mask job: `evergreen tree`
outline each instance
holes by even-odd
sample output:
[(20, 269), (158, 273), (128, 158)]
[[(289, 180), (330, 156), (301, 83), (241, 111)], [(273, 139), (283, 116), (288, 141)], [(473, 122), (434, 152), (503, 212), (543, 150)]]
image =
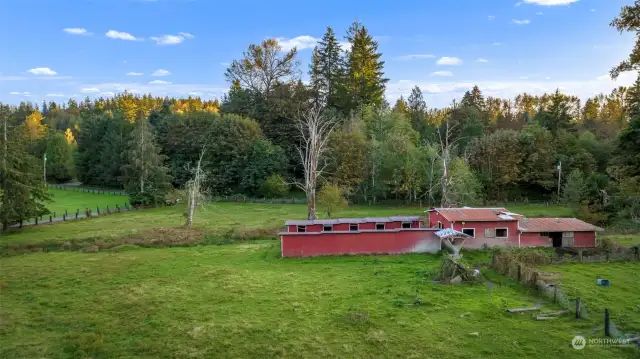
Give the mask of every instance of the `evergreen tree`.
[(634, 85), (629, 88), (626, 94), (627, 113), (630, 118), (640, 117), (640, 73), (638, 73), (638, 76)]
[(0, 104), (0, 182), (2, 189), (0, 193), (0, 221), (5, 230), (12, 223), (49, 213), (44, 203), (49, 200), (43, 178), (42, 161), (31, 155), (28, 149), (29, 140), (23, 126), (17, 125), (15, 121), (11, 121), (8, 107)]
[(402, 96), (398, 98), (393, 108), (393, 111), (400, 113), (404, 115), (408, 115), (409, 111), (408, 110), (408, 105), (407, 103)]
[(48, 139), (46, 151), (47, 159), (46, 165), (47, 171), (47, 179), (54, 179), (55, 181), (62, 182), (72, 180), (74, 168), (73, 159), (75, 143), (69, 143), (64, 134), (58, 132), (54, 134)]
[(585, 175), (578, 169), (574, 169), (576, 170), (571, 171), (566, 181), (562, 191), (563, 199), (564, 203), (575, 208), (580, 205), (582, 198), (584, 198), (585, 184)]
[(486, 106), (484, 98), (478, 86), (475, 84), (471, 91), (466, 91), (461, 101), (461, 107), (473, 107), (482, 112), (486, 111)]
[(169, 182), (168, 169), (162, 165), (166, 156), (160, 154), (160, 149), (156, 144), (149, 122), (142, 111), (139, 111), (130, 137), (127, 162), (123, 169), (123, 181), (125, 188), (129, 195), (131, 205), (155, 205), (162, 202), (166, 193), (172, 188)]
[(632, 5), (623, 6), (618, 17), (614, 18), (610, 25), (614, 27), (621, 32), (628, 32), (635, 33), (635, 44), (629, 57), (611, 70), (611, 76), (615, 79), (621, 72), (640, 69), (640, 0), (635, 0)]
[(333, 30), (331, 27), (327, 27), (327, 31), (314, 50), (310, 71), (311, 85), (315, 93), (319, 94), (324, 100), (327, 107), (333, 107), (337, 105), (337, 95), (339, 82), (342, 76), (344, 64), (344, 60), (342, 57), (342, 50)]
[(370, 105), (380, 106), (384, 104), (384, 93), (388, 79), (384, 77), (383, 67), (385, 62), (380, 60), (382, 54), (378, 52), (378, 44), (363, 25), (358, 22), (354, 22), (349, 29), (346, 38), (352, 46), (346, 57), (346, 77), (344, 81), (345, 98), (343, 99), (346, 103), (342, 110), (346, 113), (361, 106)]

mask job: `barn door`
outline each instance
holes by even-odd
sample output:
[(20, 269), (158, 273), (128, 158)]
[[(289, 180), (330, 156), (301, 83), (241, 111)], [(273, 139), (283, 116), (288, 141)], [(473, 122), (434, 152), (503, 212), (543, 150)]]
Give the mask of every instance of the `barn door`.
[(573, 247), (574, 245), (574, 232), (563, 232), (562, 237), (562, 247)]

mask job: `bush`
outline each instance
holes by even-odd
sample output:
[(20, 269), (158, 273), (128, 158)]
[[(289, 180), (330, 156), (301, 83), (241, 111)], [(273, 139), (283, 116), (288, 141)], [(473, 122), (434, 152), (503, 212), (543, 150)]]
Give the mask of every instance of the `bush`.
[(325, 184), (322, 188), (318, 196), (318, 203), (325, 212), (330, 219), (334, 213), (347, 206), (348, 204), (347, 200), (344, 197), (344, 193), (342, 188), (335, 184)]
[(265, 197), (270, 198), (280, 198), (286, 196), (289, 192), (289, 186), (281, 175), (277, 174), (273, 174), (266, 179), (263, 183), (263, 193)]

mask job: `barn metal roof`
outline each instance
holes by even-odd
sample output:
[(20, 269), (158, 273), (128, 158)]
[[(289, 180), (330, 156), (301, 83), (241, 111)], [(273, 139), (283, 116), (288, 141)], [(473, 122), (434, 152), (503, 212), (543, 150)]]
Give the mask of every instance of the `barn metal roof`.
[(451, 228), (446, 228), (435, 232), (435, 235), (439, 238), (443, 239), (444, 238), (448, 239), (449, 238), (470, 238), (473, 236), (455, 230)]
[(524, 218), (519, 221), (519, 230), (523, 232), (560, 232), (603, 231), (603, 229), (575, 218)]
[(442, 215), (447, 220), (452, 222), (469, 221), (514, 221), (523, 217), (518, 214), (510, 212), (505, 208), (476, 208), (464, 207), (462, 208), (434, 208), (426, 211), (436, 211)]
[(390, 217), (382, 217), (352, 218), (330, 219), (308, 220), (290, 220), (285, 222), (285, 225), (298, 225), (329, 224), (343, 224), (348, 223), (348, 224), (371, 223), (403, 222), (419, 221), (420, 217), (418, 216), (394, 216)]

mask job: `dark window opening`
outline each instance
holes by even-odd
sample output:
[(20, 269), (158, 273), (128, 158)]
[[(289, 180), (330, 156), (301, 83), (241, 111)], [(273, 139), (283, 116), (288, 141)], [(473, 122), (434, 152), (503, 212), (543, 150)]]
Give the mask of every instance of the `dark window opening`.
[(298, 225), (297, 228), (297, 232), (306, 232), (306, 226), (304, 225)]
[(475, 229), (471, 228), (464, 228), (462, 231), (463, 233), (475, 238)]
[(550, 233), (548, 232), (542, 232), (541, 231), (540, 236), (546, 237), (550, 237)]
[(383, 223), (376, 223), (376, 230), (385, 230), (385, 224)]
[(325, 224), (324, 226), (323, 224), (323, 231), (325, 232), (329, 232), (333, 231), (333, 225), (329, 224)]
[(411, 228), (411, 222), (403, 222), (402, 224), (402, 228)]
[(350, 224), (349, 226), (349, 230), (352, 231), (358, 231), (359, 229), (359, 225), (357, 224)]
[(438, 221), (437, 228), (438, 228), (442, 229), (443, 227), (443, 226), (442, 222)]
[(508, 232), (507, 228), (496, 228), (496, 237), (499, 238), (505, 238), (508, 236)]

